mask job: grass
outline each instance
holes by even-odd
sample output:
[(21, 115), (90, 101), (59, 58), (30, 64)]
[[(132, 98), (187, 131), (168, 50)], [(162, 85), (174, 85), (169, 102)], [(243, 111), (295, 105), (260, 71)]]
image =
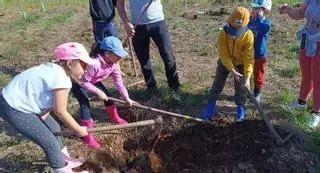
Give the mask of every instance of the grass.
[[(41, 5), (40, 0), (1, 0), (2, 7), (3, 9), (18, 8), (26, 10), (31, 10), (40, 11), (41, 9)], [(64, 5), (80, 6), (78, 5), (85, 6), (89, 5), (87, 1), (79, 0), (52, 0), (48, 1), (48, 0), (43, 2), (46, 9), (47, 10), (55, 6), (63, 5), (66, 6)]]
[(299, 50), (299, 44), (295, 42), (293, 45), (292, 44), (289, 50), (289, 52), (295, 53), (298, 54)]
[(303, 2), (300, 0), (273, 0), (272, 3), (275, 4), (281, 4), (285, 3), (290, 4), (295, 4)]
[(200, 46), (198, 52), (199, 50), (199, 55), (202, 56), (210, 56), (208, 55), (212, 56), (213, 55), (214, 45), (212, 44), (204, 44), (206, 45), (202, 45)]
[(4, 24), (4, 27), (1, 27), (0, 32), (4, 32), (17, 31), (21, 30), (23, 31), (27, 29), (28, 25), (33, 24), (39, 23), (40, 25), (45, 27), (46, 28), (54, 26), (54, 25), (67, 22), (75, 13), (72, 11), (67, 11), (67, 12), (60, 14), (48, 15), (44, 13), (31, 13), (27, 15), (25, 19), (21, 17), (21, 18), (16, 19), (8, 23)]
[(277, 100), (277, 104), (276, 111), (278, 115), (282, 115), (282, 118), (290, 121), (291, 123), (292, 124), (303, 132), (313, 140), (313, 144), (314, 146), (312, 148), (317, 151), (316, 152), (320, 154), (320, 132), (317, 130), (311, 131), (308, 127), (308, 121), (310, 117), (310, 108), (312, 103), (310, 98), (307, 103), (309, 109), (305, 110), (293, 110), (287, 107), (296, 97), (291, 90), (287, 89), (283, 89), (280, 93)]
[(11, 76), (7, 74), (1, 73), (0, 74), (0, 88), (1, 88), (8, 83), (11, 78)]
[(300, 67), (297, 62), (294, 62), (290, 63), (286, 63), (288, 64), (284, 67), (285, 68), (281, 70), (281, 75), (284, 77), (289, 78), (293, 78), (299, 76), (300, 72)]
[(0, 33), (4, 32), (17, 31), (22, 30), (26, 30), (28, 25), (31, 24), (35, 23), (40, 20), (41, 17), (42, 19), (42, 15), (38, 13), (31, 13), (26, 16), (26, 18), (21, 17), (17, 19), (10, 21), (2, 26), (0, 30)]
[(40, 24), (46, 28), (48, 28), (54, 26), (54, 25), (67, 22), (75, 13), (72, 11), (68, 11), (68, 12), (61, 14), (51, 15), (46, 18), (43, 20), (42, 20)]

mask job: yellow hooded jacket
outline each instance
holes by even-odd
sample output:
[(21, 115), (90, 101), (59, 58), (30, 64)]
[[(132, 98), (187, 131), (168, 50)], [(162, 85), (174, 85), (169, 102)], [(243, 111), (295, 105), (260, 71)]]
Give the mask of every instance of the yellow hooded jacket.
[(220, 33), (218, 41), (218, 48), (220, 59), (223, 65), (230, 71), (235, 68), (234, 66), (240, 65), (244, 65), (244, 76), (250, 77), (253, 71), (254, 57), (254, 36), (251, 30), (248, 29), (242, 36), (238, 37), (234, 40), (231, 35), (227, 33), (223, 30)]

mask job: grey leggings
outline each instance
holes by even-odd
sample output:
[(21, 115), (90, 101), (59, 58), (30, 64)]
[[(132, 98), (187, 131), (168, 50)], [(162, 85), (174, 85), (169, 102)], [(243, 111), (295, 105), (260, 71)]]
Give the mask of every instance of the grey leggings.
[(63, 145), (61, 137), (57, 137), (53, 135), (53, 132), (57, 132), (61, 130), (59, 125), (57, 121), (55, 121), (53, 117), (49, 115), (44, 121), (38, 115), (34, 114), (30, 114), (17, 111), (10, 107), (5, 100), (1, 94), (0, 99), (0, 116), (7, 122), (16, 130), (41, 147), (44, 151), (46, 155), (46, 158), (50, 166), (55, 169), (64, 167), (66, 164), (64, 160), (61, 152)]

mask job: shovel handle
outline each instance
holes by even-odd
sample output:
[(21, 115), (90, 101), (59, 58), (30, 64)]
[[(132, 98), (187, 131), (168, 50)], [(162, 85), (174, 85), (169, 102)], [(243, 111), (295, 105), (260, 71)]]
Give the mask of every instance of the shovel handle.
[[(149, 0), (148, 4), (147, 5), (140, 14), (136, 23), (134, 27), (134, 31), (138, 25), (139, 25), (141, 21), (143, 16), (146, 12), (154, 0)], [(123, 43), (123, 45), (125, 45), (129, 39), (129, 37), (128, 35)]]
[[(145, 126), (156, 124), (162, 124), (163, 122), (163, 121), (162, 117), (157, 117), (156, 119), (152, 120), (141, 121), (132, 123), (129, 123), (121, 125), (113, 125), (104, 127), (88, 128), (87, 131), (92, 133), (97, 132), (105, 131), (109, 131), (121, 129), (125, 129), (129, 128)], [(74, 131), (68, 130), (67, 131), (57, 132), (54, 133), (55, 136), (69, 136), (76, 135)]]
[[(158, 109), (157, 109), (150, 107), (144, 106), (137, 103), (135, 103), (131, 106), (144, 109), (149, 110), (153, 112), (156, 112), (168, 115), (177, 117), (189, 120), (191, 120), (204, 123), (208, 123), (208, 121), (198, 118), (197, 118), (187, 115), (180, 114), (171, 112)], [(108, 97), (108, 101), (109, 100), (120, 103), (125, 104), (127, 103), (125, 101), (110, 97)]]
[(260, 103), (258, 102), (257, 101), (251, 91), (247, 88), (246, 89), (246, 90), (250, 98), (250, 99), (253, 103), (256, 109), (257, 109), (266, 125), (273, 136), (277, 143), (277, 144), (282, 145), (283, 145), (285, 141), (283, 140), (277, 132), (272, 124), (262, 109)]

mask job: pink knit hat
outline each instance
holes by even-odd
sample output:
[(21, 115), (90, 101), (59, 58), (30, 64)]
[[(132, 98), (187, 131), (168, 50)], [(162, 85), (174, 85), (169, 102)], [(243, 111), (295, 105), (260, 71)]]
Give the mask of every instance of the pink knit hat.
[(89, 55), (87, 51), (83, 45), (79, 43), (75, 42), (67, 42), (69, 43), (64, 43), (58, 46), (55, 50), (56, 59), (57, 61), (64, 60), (76, 60), (78, 59), (90, 65), (95, 64), (95, 62)]

